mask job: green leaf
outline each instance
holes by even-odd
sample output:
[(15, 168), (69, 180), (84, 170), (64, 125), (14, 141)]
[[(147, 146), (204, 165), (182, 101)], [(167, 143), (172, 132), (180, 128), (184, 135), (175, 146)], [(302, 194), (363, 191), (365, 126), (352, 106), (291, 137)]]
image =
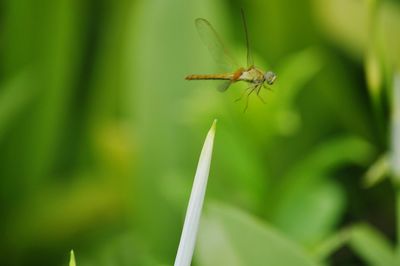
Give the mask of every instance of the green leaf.
[(385, 155), (380, 156), (369, 168), (364, 177), (363, 182), (366, 187), (371, 187), (379, 183), (385, 179), (388, 176), (389, 172), (389, 159), (387, 154), (383, 154)]
[(33, 81), (31, 72), (24, 71), (15, 76), (5, 84), (0, 87), (0, 139), (12, 122), (18, 119), (18, 115), (23, 111), (32, 100), (35, 94), (30, 85)]
[(368, 161), (371, 156), (373, 150), (369, 144), (359, 138), (349, 137), (343, 137), (329, 141), (318, 147), (308, 156), (292, 167), (288, 174), (282, 178), (282, 182), (275, 186), (269, 201), (275, 203), (268, 210), (268, 215), (277, 226), (298, 241), (311, 245), (319, 241), (329, 233), (335, 225), (339, 218), (344, 208), (344, 194), (340, 187), (333, 181), (328, 181), (327, 177), (329, 176), (330, 172), (347, 163), (364, 164)]
[(312, 250), (312, 255), (313, 253), (314, 257), (321, 261), (321, 262), (327, 259), (330, 255), (343, 246), (348, 243), (349, 240), (351, 235), (351, 230), (347, 228), (334, 233), (330, 236), (316, 245)]
[(320, 184), (303, 187), (299, 189), (297, 194), (292, 194), (292, 198), (287, 198), (279, 207), (273, 219), (273, 223), (280, 229), (289, 235), (293, 239), (309, 246), (315, 244), (328, 235), (337, 223), (344, 209), (345, 201), (345, 196), (341, 187), (336, 182), (326, 181)]
[(197, 236), (200, 219), (207, 186), (212, 156), (216, 125), (217, 120), (215, 119), (206, 137), (200, 156), (198, 165), (194, 179), (186, 213), (184, 224), (174, 265), (177, 266), (185, 266), (191, 264), (194, 249)]
[(390, 133), (391, 137), (390, 166), (390, 171), (393, 177), (393, 181), (398, 184), (400, 184), (400, 72), (396, 72), (393, 78), (392, 98), (392, 107), (391, 128)]
[(290, 265), (302, 266), (311, 265), (317, 265), (301, 248), (282, 235), (272, 227), (262, 222), (240, 210), (224, 205), (214, 203), (206, 210), (204, 218), (201, 224), (198, 245), (198, 249), (195, 255), (200, 266), (214, 265), (218, 265), (222, 266), (227, 265), (277, 265), (281, 266)]
[(370, 265), (375, 266), (388, 266), (395, 265), (395, 256), (394, 249), (387, 239), (378, 231), (372, 227), (366, 224), (362, 224), (353, 227), (351, 231), (350, 244), (351, 248), (366, 262)]
[[(304, 87), (321, 69), (325, 63), (325, 56), (320, 50), (313, 48), (308, 48), (282, 59), (280, 64), (274, 69), (278, 76), (276, 83), (271, 87), (272, 93), (266, 95), (268, 104), (264, 104), (260, 101), (254, 101), (248, 111), (249, 115), (245, 117), (247, 123), (251, 123), (250, 131), (253, 136), (257, 137), (257, 142), (264, 142), (272, 136), (281, 135), (293, 135), (300, 127), (300, 118), (294, 106), (294, 101)], [(244, 119), (241, 113), (238, 119)], [(268, 112), (268, 116), (264, 115)]]
[(72, 249), (70, 252), (70, 259), (69, 266), (76, 266), (74, 251)]

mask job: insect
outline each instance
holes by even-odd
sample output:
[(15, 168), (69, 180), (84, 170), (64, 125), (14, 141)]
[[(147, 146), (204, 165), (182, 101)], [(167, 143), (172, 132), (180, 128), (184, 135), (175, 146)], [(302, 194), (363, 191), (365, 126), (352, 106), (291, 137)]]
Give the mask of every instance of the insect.
[(194, 74), (186, 76), (185, 80), (226, 80), (218, 88), (219, 91), (224, 92), (234, 83), (238, 81), (244, 81), (250, 84), (248, 87), (236, 101), (241, 100), (245, 94), (246, 96), (246, 103), (244, 111), (247, 109), (249, 96), (255, 91), (257, 95), (264, 103), (264, 101), (259, 94), (262, 87), (269, 89), (268, 85), (273, 85), (277, 77), (275, 73), (271, 71), (265, 72), (254, 66), (254, 62), (252, 56), (249, 43), (249, 39), (245, 15), (243, 9), (241, 9), (241, 15), (245, 34), (247, 53), (247, 67), (239, 67), (238, 65), (231, 55), (222, 43), (221, 39), (211, 24), (205, 18), (196, 18), (195, 23), (196, 27), (201, 39), (208, 48), (211, 54), (220, 65), (231, 66), (231, 70), (235, 66), (237, 70), (232, 72), (217, 74)]

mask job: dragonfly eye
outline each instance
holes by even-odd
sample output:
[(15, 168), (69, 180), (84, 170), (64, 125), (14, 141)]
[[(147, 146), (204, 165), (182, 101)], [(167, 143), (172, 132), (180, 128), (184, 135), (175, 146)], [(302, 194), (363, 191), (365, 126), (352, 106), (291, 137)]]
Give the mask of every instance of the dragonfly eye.
[(275, 81), (277, 77), (275, 73), (271, 71), (269, 71), (264, 74), (265, 81), (266, 81), (268, 85), (273, 85), (273, 84)]

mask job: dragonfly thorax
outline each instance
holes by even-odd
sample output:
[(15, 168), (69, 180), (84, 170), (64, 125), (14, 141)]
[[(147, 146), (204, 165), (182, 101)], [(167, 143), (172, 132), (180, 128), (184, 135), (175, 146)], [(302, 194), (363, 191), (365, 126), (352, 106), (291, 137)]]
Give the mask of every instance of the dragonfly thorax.
[(252, 83), (262, 83), (266, 80), (262, 71), (254, 67), (251, 67), (250, 69), (243, 71), (239, 79), (240, 80), (246, 81)]

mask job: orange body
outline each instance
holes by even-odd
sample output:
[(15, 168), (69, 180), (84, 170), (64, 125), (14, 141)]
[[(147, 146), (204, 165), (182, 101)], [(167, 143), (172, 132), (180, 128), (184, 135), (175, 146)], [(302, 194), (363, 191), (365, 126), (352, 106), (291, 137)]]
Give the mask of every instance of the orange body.
[(244, 70), (245, 69), (241, 68), (236, 71), (232, 73), (214, 74), (196, 74), (190, 75), (185, 78), (187, 80), (226, 80), (237, 81), (244, 71)]

